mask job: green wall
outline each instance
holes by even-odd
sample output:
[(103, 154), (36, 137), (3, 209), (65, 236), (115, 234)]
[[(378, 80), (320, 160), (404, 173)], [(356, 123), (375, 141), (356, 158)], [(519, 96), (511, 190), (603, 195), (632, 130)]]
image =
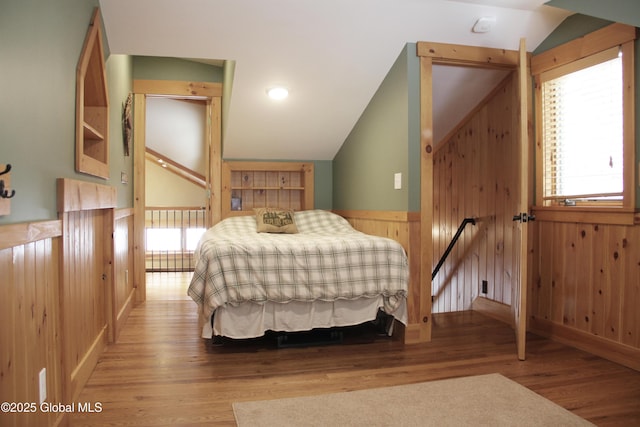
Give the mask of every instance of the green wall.
[[(133, 68), (131, 55), (111, 55), (106, 62), (108, 87), (110, 106), (109, 138), (110, 142), (110, 177), (109, 184), (116, 187), (117, 199), (117, 206), (120, 208), (133, 206), (133, 146), (130, 147), (129, 156), (125, 156), (122, 122), (121, 120), (125, 102), (131, 91), (132, 76)], [(126, 176), (128, 182), (122, 183), (122, 173)]]
[(160, 57), (133, 56), (133, 78), (136, 80), (165, 80), (188, 81), (221, 83), (224, 77), (223, 68), (211, 65), (178, 58)]
[(329, 160), (323, 160), (319, 161), (313, 161), (314, 165), (314, 193), (315, 191), (314, 205), (316, 209), (324, 209), (329, 210), (333, 209), (333, 162)]
[(131, 171), (131, 158), (124, 159), (120, 123), (121, 103), (131, 84), (130, 67), (126, 58), (110, 57), (107, 61), (107, 78), (109, 87), (111, 123), (110, 128), (111, 180), (104, 180), (75, 172), (75, 105), (76, 67), (94, 8), (98, 5), (98, 0), (58, 0), (54, 2), (37, 0), (3, 0), (0, 4), (0, 56), (2, 63), (0, 67), (0, 115), (2, 122), (0, 126), (0, 163), (12, 164), (11, 181), (17, 195), (11, 200), (11, 214), (0, 218), (0, 224), (56, 219), (56, 178), (69, 178), (113, 185), (118, 188), (118, 203), (120, 207), (132, 206), (129, 187), (123, 191), (120, 182), (120, 171)]
[[(410, 43), (405, 46), (333, 160), (333, 209), (376, 210), (419, 210), (419, 96), (418, 61), (415, 51), (415, 44)], [(402, 173), (402, 188), (398, 190), (394, 189), (394, 173)]]
[[(219, 67), (176, 58), (169, 58), (134, 56), (133, 61), (133, 79), (163, 80), (183, 80), (188, 81), (223, 82), (223, 96), (229, 98), (231, 94), (231, 90), (235, 63), (231, 61), (226, 61), (223, 67)], [(332, 161), (313, 161), (314, 165), (315, 200), (314, 204), (317, 209), (332, 209)], [(223, 99), (223, 144), (224, 142), (224, 132), (229, 102)], [(236, 160), (257, 160), (255, 159), (232, 159)], [(296, 160), (306, 162), (311, 160)]]
[(546, 2), (548, 5), (572, 11), (578, 13), (601, 18), (610, 21), (623, 23), (634, 26), (640, 26), (640, 2), (636, 0), (551, 0)]

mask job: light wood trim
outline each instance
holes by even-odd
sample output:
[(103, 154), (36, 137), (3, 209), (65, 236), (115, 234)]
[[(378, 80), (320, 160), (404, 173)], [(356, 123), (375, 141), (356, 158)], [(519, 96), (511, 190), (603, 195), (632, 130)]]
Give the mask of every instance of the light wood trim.
[(425, 291), (420, 287), (421, 273), (421, 262), (420, 255), (421, 251), (420, 234), (420, 212), (388, 211), (348, 210), (336, 210), (335, 213), (344, 217), (355, 229), (367, 234), (393, 239), (402, 245), (407, 254), (409, 267), (409, 283), (407, 295), (407, 325), (397, 324), (394, 330), (394, 337), (402, 340), (405, 344), (421, 342), (423, 339), (425, 326), (423, 320), (424, 315), (421, 311), (422, 298)]
[(431, 58), (433, 64), (455, 64), (474, 67), (491, 68), (507, 68), (512, 69), (518, 66), (518, 51), (492, 48), (469, 46), (443, 43), (425, 42), (422, 41), (417, 43), (417, 56), (425, 58)]
[(58, 193), (58, 213), (64, 213), (74, 211), (115, 208), (117, 203), (116, 194), (116, 189), (110, 186), (63, 178), (57, 179)]
[(41, 240), (48, 239), (61, 236), (62, 232), (62, 224), (60, 220), (54, 220), (50, 221), (34, 222), (4, 225), (0, 226), (0, 235), (3, 237), (0, 240), (0, 250), (9, 248), (34, 242)]
[[(530, 113), (530, 78), (529, 57), (526, 51), (526, 40), (521, 38), (520, 42), (518, 76), (518, 126), (519, 176), (519, 195), (518, 206), (521, 213), (529, 214), (531, 182), (529, 171), (531, 163), (529, 156), (529, 137), (531, 118)], [(517, 278), (515, 286), (512, 285), (512, 310), (515, 322), (517, 351), (519, 360), (525, 360), (526, 338), (528, 279), (528, 236), (529, 230), (528, 223), (520, 222), (517, 227), (517, 234), (519, 238), (519, 254), (517, 254)]]
[(109, 159), (110, 155), (109, 144), (109, 104), (103, 42), (101, 14), (99, 7), (96, 7), (92, 16), (76, 71), (76, 171), (85, 173), (105, 179), (109, 179)]
[(619, 54), (619, 46), (615, 46), (606, 50), (594, 53), (594, 54), (550, 69), (544, 72), (540, 73), (540, 81), (543, 83), (556, 79), (564, 75), (573, 73), (617, 58)]
[[(534, 114), (536, 118), (534, 123), (535, 137), (535, 175), (534, 179), (536, 191), (534, 195), (534, 210), (538, 206), (544, 206), (544, 155), (543, 124), (541, 118), (543, 117), (542, 94), (542, 84), (539, 74), (533, 76), (534, 82), (533, 93), (534, 91), (534, 107), (533, 105)], [(535, 57), (531, 58), (533, 63)]]
[(192, 98), (207, 98), (206, 112), (207, 116), (207, 132), (206, 137), (209, 150), (209, 156), (206, 161), (207, 167), (206, 177), (209, 194), (207, 205), (207, 226), (209, 227), (221, 219), (221, 200), (222, 196), (221, 185), (221, 169), (222, 137), (221, 133), (222, 95), (222, 83), (176, 81), (154, 80), (134, 80), (133, 85), (135, 113), (134, 125), (134, 209), (135, 213), (134, 230), (134, 286), (137, 290), (136, 302), (143, 302), (146, 298), (145, 269), (145, 237), (144, 233), (145, 189), (145, 153), (146, 137), (145, 133), (146, 113), (146, 95), (155, 95)]
[[(543, 73), (548, 73), (572, 63), (592, 56), (605, 57), (611, 54), (608, 50), (618, 47), (623, 51), (623, 161), (623, 198), (622, 207), (627, 208), (636, 208), (636, 183), (635, 102), (635, 56), (634, 41), (636, 37), (636, 28), (616, 23), (597, 31), (588, 34), (580, 38), (566, 43), (535, 56), (531, 59), (532, 71), (536, 84), (535, 91), (535, 108), (537, 120), (535, 124), (536, 134), (536, 158), (544, 159), (542, 134), (542, 83), (544, 78)], [(543, 207), (547, 202), (543, 197), (543, 190), (544, 161), (538, 161), (536, 165), (536, 185), (539, 190), (536, 195), (536, 205)]]
[(133, 286), (133, 276), (134, 272), (133, 261), (133, 226), (135, 218), (133, 214), (133, 209), (119, 209), (114, 211), (113, 240), (113, 288), (112, 299), (113, 303), (112, 317), (113, 315), (112, 323), (113, 327), (112, 338), (113, 342), (117, 341), (119, 335), (135, 302), (135, 289)]
[[(221, 183), (221, 208), (222, 218), (226, 218), (230, 216), (235, 216), (251, 214), (252, 210), (243, 209), (242, 211), (231, 211), (231, 200), (233, 188), (231, 184), (233, 172), (237, 171), (254, 172), (297, 172), (302, 174), (301, 179), (302, 187), (290, 188), (284, 187), (283, 190), (295, 189), (301, 191), (302, 195), (302, 209), (307, 210), (314, 208), (314, 164), (310, 162), (290, 162), (286, 161), (278, 162), (266, 161), (262, 162), (254, 161), (223, 161), (221, 167), (222, 172)], [(255, 187), (256, 190), (264, 189), (277, 190), (282, 187), (265, 188), (267, 187)], [(242, 188), (246, 190), (252, 190), (252, 187)], [(288, 206), (271, 206), (285, 208)]]
[(473, 300), (471, 309), (482, 314), (500, 321), (513, 327), (514, 327), (514, 317), (511, 311), (511, 307), (506, 304), (491, 300), (485, 297), (478, 296)]
[(115, 270), (114, 265), (116, 261), (114, 239), (116, 231), (116, 224), (114, 216), (114, 209), (110, 209), (105, 212), (105, 217), (103, 225), (103, 229), (97, 232), (98, 238), (102, 239), (103, 250), (102, 265), (104, 291), (105, 311), (105, 317), (108, 342), (115, 342), (115, 334), (116, 316), (118, 309), (116, 305), (117, 297), (115, 283)]
[(635, 27), (619, 23), (615, 23), (601, 29), (585, 35), (555, 48), (534, 56), (531, 61), (531, 71), (533, 75), (537, 75), (546, 71), (591, 55), (614, 46), (623, 44), (636, 39), (636, 31)]
[(210, 227), (220, 221), (222, 217), (222, 203), (221, 199), (222, 191), (222, 111), (222, 98), (218, 96), (211, 99), (207, 109), (209, 121), (209, 157), (207, 170), (209, 187), (209, 201), (208, 206), (209, 216), (207, 225)]
[(222, 97), (222, 83), (163, 80), (133, 80), (133, 91), (135, 94), (156, 95), (164, 95), (192, 97)]
[(135, 292), (130, 293), (122, 307), (117, 311), (116, 318), (114, 326), (114, 334), (115, 336), (113, 341), (115, 342), (119, 336), (130, 314), (134, 307), (135, 303)]
[(145, 251), (145, 150), (146, 132), (145, 128), (146, 118), (146, 96), (142, 94), (135, 94), (134, 99), (134, 140), (133, 148), (134, 164), (134, 203), (133, 208), (134, 212), (133, 239), (133, 285), (136, 290), (136, 303), (143, 303), (146, 299), (146, 282)]
[(634, 217), (635, 213), (633, 209), (621, 208), (598, 208), (554, 206), (545, 207), (541, 206), (534, 206), (532, 209), (537, 221), (582, 223), (591, 224), (603, 224), (632, 225), (634, 222)]
[(227, 167), (230, 171), (233, 170), (260, 171), (292, 171), (294, 172), (302, 170), (309, 163), (295, 162), (289, 162), (285, 161), (281, 162), (263, 161), (223, 161), (223, 167)]
[(78, 363), (75, 369), (71, 372), (70, 381), (69, 402), (76, 402), (80, 393), (87, 382), (97, 364), (99, 358), (105, 350), (107, 343), (107, 327), (105, 326), (98, 335), (92, 344), (89, 349)]
[(146, 146), (145, 158), (157, 164), (160, 160), (167, 165), (166, 169), (170, 172), (202, 188), (206, 188), (205, 181), (205, 176), (182, 165), (174, 161), (154, 150)]
[(433, 160), (434, 151), (433, 140), (433, 106), (432, 102), (433, 62), (431, 58), (422, 56), (420, 60), (420, 122), (421, 128), (420, 177), (421, 181), (420, 192), (421, 198), (420, 202), (421, 210), (420, 233), (420, 254), (419, 313), (420, 329), (416, 340), (414, 340), (414, 331), (407, 331), (409, 336), (404, 339), (408, 343), (417, 342), (431, 342), (432, 326), (432, 302), (431, 298), (432, 288), (432, 281), (431, 274), (433, 267), (433, 202), (434, 188), (433, 179), (434, 175)]
[(530, 319), (530, 330), (537, 334), (607, 359), (613, 361), (640, 372), (640, 349), (614, 342), (603, 337), (591, 334), (553, 322), (537, 318)]
[(114, 220), (117, 221), (124, 218), (132, 216), (134, 216), (134, 212), (133, 208), (124, 208), (120, 209), (117, 209), (114, 213)]
[(198, 210), (198, 211), (203, 209), (202, 206), (173, 206), (169, 207), (165, 206), (146, 206), (145, 210), (148, 211), (152, 210), (156, 210), (167, 211), (167, 210), (174, 211), (183, 211)]
[(394, 211), (386, 211), (354, 210), (333, 210), (334, 213), (343, 217), (347, 218), (368, 219), (384, 221), (416, 222), (420, 221), (420, 212)]
[(624, 206), (628, 208), (636, 208), (636, 189), (639, 184), (636, 180), (636, 175), (639, 171), (636, 168), (637, 163), (635, 134), (636, 130), (636, 110), (635, 106), (636, 92), (635, 82), (636, 84), (635, 65), (638, 58), (635, 58), (634, 42), (630, 41), (621, 46), (623, 57), (628, 58), (633, 58), (633, 60), (623, 60), (623, 80), (624, 84), (623, 101), (623, 118), (624, 122), (623, 127), (623, 180), (624, 184), (623, 193)]
[[(43, 233), (31, 234), (42, 223), (28, 223), (17, 226), (0, 226), (0, 241), (4, 246), (7, 240), (13, 241), (16, 245), (0, 250), (0, 270), (2, 277), (0, 284), (2, 295), (0, 299), (0, 371), (0, 395), (3, 402), (38, 402), (37, 375), (43, 367), (47, 369), (47, 402), (64, 402), (63, 389), (65, 383), (62, 371), (62, 348), (65, 337), (59, 321), (62, 308), (59, 302), (60, 277), (59, 272), (59, 255), (61, 240), (47, 225)], [(35, 412), (5, 413), (0, 414), (0, 425), (5, 426), (53, 426), (61, 422), (62, 414), (40, 411), (39, 407)]]

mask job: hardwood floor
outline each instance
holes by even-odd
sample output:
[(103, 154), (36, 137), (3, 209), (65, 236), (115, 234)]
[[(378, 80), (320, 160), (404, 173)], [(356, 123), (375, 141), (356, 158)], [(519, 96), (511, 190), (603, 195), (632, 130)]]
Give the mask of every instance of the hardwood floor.
[(361, 335), (346, 331), (344, 343), (339, 345), (277, 349), (274, 339), (249, 340), (214, 346), (199, 337), (194, 302), (183, 299), (164, 300), (152, 296), (146, 303), (134, 308), (117, 343), (110, 346), (101, 357), (78, 402), (101, 403), (100, 413), (71, 413), (68, 418), (70, 426), (162, 426), (235, 425), (231, 404), (235, 401), (270, 399), (362, 389), (497, 372), (515, 381), (600, 426), (640, 426), (640, 373), (581, 351), (532, 335), (527, 338), (527, 361), (517, 361), (513, 331), (508, 326), (477, 313), (466, 312), (435, 316), (432, 343), (404, 346), (400, 342), (365, 331)]
[(164, 301), (173, 300), (186, 300), (191, 301), (190, 297), (187, 295), (187, 291), (192, 272), (153, 272), (151, 273), (146, 273), (147, 297), (147, 301), (153, 301), (160, 300)]

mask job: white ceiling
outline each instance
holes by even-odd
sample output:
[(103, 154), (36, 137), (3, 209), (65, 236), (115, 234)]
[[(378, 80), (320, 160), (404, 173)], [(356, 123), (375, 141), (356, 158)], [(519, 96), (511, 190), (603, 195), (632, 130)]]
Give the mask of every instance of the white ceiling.
[[(570, 14), (563, 10), (544, 5), (544, 0), (189, 0), (100, 0), (107, 41), (112, 54), (118, 54), (222, 60), (235, 60), (236, 66), (223, 152), (225, 158), (330, 160), (334, 157), (407, 42), (428, 41), (517, 50), (520, 38), (526, 37), (529, 52), (533, 50)], [(441, 76), (446, 79), (439, 100), (434, 100), (434, 116), (441, 134), (448, 132), (444, 117), (455, 123), (455, 113), (461, 116), (474, 105), (462, 106), (458, 102), (482, 97), (489, 81), (495, 80), (496, 76), (486, 75), (472, 78), (460, 72), (440, 71)], [(266, 88), (279, 84), (289, 87), (291, 94), (285, 101), (273, 102), (266, 95)], [(471, 29), (479, 17), (494, 16), (497, 22), (490, 33), (474, 34)]]

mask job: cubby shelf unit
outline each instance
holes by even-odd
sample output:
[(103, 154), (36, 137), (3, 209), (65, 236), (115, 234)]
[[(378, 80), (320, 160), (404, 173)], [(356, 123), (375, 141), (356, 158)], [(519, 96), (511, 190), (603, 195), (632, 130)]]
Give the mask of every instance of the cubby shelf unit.
[(222, 217), (251, 214), (254, 208), (267, 207), (283, 208), (297, 210), (314, 209), (314, 163), (289, 162), (257, 162), (225, 161), (222, 166)]

